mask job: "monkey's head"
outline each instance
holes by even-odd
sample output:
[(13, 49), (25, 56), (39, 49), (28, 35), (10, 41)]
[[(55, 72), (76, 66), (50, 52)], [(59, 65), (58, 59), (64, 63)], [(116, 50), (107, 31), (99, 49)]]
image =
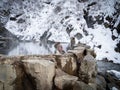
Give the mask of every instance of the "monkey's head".
[(73, 37), (69, 38), (71, 39), (71, 44), (74, 45), (75, 43), (75, 38)]
[(57, 47), (60, 43), (61, 42), (56, 42), (54, 46), (57, 50)]

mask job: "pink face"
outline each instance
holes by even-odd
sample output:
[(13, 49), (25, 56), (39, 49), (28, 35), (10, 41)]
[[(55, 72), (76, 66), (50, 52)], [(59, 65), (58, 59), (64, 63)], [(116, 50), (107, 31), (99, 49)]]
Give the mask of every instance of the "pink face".
[(58, 45), (57, 47), (58, 51), (62, 52), (63, 49), (62, 45)]

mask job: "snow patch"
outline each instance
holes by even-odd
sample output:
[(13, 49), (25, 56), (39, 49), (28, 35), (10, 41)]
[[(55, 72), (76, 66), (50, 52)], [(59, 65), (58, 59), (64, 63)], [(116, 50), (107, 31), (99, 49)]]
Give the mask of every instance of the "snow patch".
[(120, 72), (119, 72), (115, 70), (108, 70), (107, 72), (113, 75), (119, 80), (120, 80)]

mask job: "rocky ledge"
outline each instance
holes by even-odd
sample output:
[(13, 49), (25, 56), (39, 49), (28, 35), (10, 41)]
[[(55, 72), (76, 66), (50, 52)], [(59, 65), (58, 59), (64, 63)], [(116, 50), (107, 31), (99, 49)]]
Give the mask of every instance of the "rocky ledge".
[(78, 45), (74, 50), (70, 50), (66, 53), (62, 55), (41, 55), (35, 56), (37, 55), (26, 56), (10, 57), (0, 56), (0, 90), (97, 90), (97, 87), (99, 83), (96, 82), (97, 72), (96, 61), (94, 57), (95, 55), (94, 51), (90, 50), (89, 48)]

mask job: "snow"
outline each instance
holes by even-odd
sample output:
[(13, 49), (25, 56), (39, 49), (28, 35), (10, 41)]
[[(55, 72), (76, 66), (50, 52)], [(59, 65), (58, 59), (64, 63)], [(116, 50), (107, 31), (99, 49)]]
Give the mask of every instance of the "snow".
[[(22, 40), (33, 40), (40, 41), (40, 37), (43, 36), (46, 31), (47, 31), (47, 36), (44, 38), (48, 38), (48, 40), (58, 42), (63, 42), (67, 43), (70, 42), (70, 37), (72, 37), (76, 35), (78, 33), (82, 34), (83, 38), (81, 40), (77, 40), (76, 42), (80, 41), (81, 42), (91, 46), (92, 50), (93, 48), (97, 54), (97, 55), (96, 59), (99, 60), (106, 58), (109, 60), (111, 60), (115, 63), (120, 63), (120, 53), (115, 52), (114, 47), (115, 49), (116, 45), (120, 40), (120, 36), (117, 32), (115, 28), (113, 31), (113, 35), (119, 38), (115, 39), (117, 40), (112, 40), (112, 33), (110, 29), (109, 28), (105, 28), (103, 25), (99, 25), (95, 24), (94, 27), (95, 28), (89, 28), (88, 29), (87, 24), (83, 16), (84, 12), (83, 13), (83, 9), (87, 10), (88, 7), (87, 6), (93, 2), (97, 2), (95, 5), (91, 6), (90, 5), (89, 14), (93, 17), (99, 15), (103, 15), (104, 17), (109, 16), (113, 17), (113, 13), (115, 13), (115, 9), (114, 6), (117, 0), (88, 0), (87, 2), (81, 3), (80, 3), (76, 0), (34, 0), (25, 0), (18, 3), (19, 2), (14, 2), (12, 6), (11, 7), (13, 8), (11, 12), (10, 17), (13, 16), (14, 18), (14, 16), (22, 13), (22, 15), (18, 17), (16, 21), (13, 21), (9, 20), (6, 25), (5, 25), (7, 29), (18, 37)], [(66, 30), (70, 25), (72, 26), (73, 30), (68, 34), (66, 31)], [(120, 21), (120, 14), (114, 26), (116, 28)], [(26, 21), (22, 23), (18, 23), (18, 20), (21, 19), (21, 18), (25, 20)], [(85, 35), (83, 31), (84, 28), (88, 33), (88, 36)], [(37, 49), (36, 51), (38, 54), (40, 50), (39, 48), (37, 52)], [(51, 34), (49, 38), (47, 37), (49, 33), (50, 34)], [(50, 2), (50, 4), (46, 4), (45, 2)], [(101, 48), (98, 48), (99, 45), (101, 45)], [(32, 54), (32, 50), (30, 49), (31, 54)], [(44, 48), (40, 48), (43, 50), (45, 50)], [(68, 16), (68, 18), (64, 18), (67, 16)], [(106, 19), (105, 22), (108, 22)], [(34, 50), (36, 49), (38, 48), (34, 48)], [(14, 51), (15, 50), (11, 51), (14, 52)]]
[(112, 87), (112, 90), (119, 90), (115, 87)]
[(112, 90), (119, 90), (115, 87), (112, 87)]
[[(97, 25), (96, 24), (95, 29), (92, 29), (88, 28), (89, 35), (88, 36), (81, 39), (80, 42), (85, 43), (88, 45), (90, 45), (92, 49), (94, 49), (97, 54), (97, 55), (96, 59), (98, 60), (102, 60), (102, 59), (107, 57), (108, 60), (113, 60), (114, 63), (120, 63), (120, 56), (119, 58), (120, 54), (115, 52), (114, 49), (115, 48), (117, 43), (118, 43), (117, 41), (113, 41), (111, 37), (112, 33), (109, 29), (106, 29), (102, 26)], [(95, 46), (99, 46), (97, 45), (101, 45), (101, 48), (100, 49)]]
[(120, 79), (120, 72), (119, 72), (115, 70), (108, 70), (107, 72), (111, 74), (117, 78), (119, 81)]
[(113, 35), (117, 37), (119, 36), (116, 29), (113, 30)]

